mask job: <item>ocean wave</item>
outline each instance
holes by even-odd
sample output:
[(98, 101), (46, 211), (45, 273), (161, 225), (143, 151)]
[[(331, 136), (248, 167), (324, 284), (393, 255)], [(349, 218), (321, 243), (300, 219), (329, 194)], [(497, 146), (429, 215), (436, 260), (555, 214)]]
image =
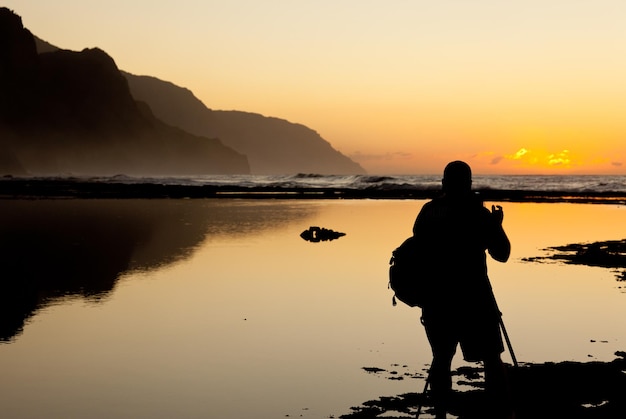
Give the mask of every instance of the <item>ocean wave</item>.
[(293, 177), (302, 179), (317, 178), (322, 178), (326, 175), (311, 173), (298, 173)]
[[(123, 174), (97, 177), (64, 176), (50, 177), (5, 177), (0, 180), (6, 197), (12, 189), (38, 186), (42, 190), (58, 188), (68, 190), (79, 189), (86, 193), (93, 189), (113, 191), (125, 187), (129, 194), (149, 195), (160, 188), (168, 188), (168, 194), (187, 194), (199, 196), (230, 192), (247, 193), (318, 193), (336, 197), (394, 197), (423, 198), (435, 196), (442, 189), (440, 176), (416, 175), (381, 176), (369, 175), (324, 175), (300, 173), (292, 175), (215, 175), (166, 177), (158, 176), (128, 176)], [(622, 199), (626, 196), (626, 176), (599, 176), (595, 175), (573, 176), (552, 176), (520, 175), (510, 176), (495, 175), (491, 176), (474, 176), (473, 188), (487, 198), (500, 199), (528, 199), (562, 200), (570, 196), (574, 196), (607, 201), (616, 197)], [(179, 192), (171, 192), (177, 188)]]

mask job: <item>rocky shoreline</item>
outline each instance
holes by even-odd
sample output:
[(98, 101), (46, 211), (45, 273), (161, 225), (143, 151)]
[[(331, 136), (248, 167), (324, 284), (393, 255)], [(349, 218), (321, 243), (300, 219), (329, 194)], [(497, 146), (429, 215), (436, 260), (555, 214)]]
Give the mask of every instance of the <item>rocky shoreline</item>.
[[(626, 416), (626, 400), (623, 396), (626, 392), (626, 352), (615, 352), (616, 359), (609, 362), (567, 362), (532, 364), (521, 364), (517, 367), (509, 366), (509, 373), (512, 385), (517, 419), (552, 419), (557, 418), (580, 419), (613, 419)], [(431, 417), (432, 405), (427, 395), (418, 392), (385, 397), (365, 402), (360, 406), (351, 408), (351, 413), (338, 416), (343, 419), (396, 418), (415, 417), (418, 405), (422, 406), (422, 418)], [(467, 391), (454, 390), (449, 413), (460, 419), (475, 419), (484, 418), (484, 382), (482, 378), (482, 367), (462, 367), (454, 372), (457, 382), (470, 387)], [(392, 380), (399, 379), (397, 372), (378, 368), (363, 368), (369, 373), (378, 374)], [(424, 376), (425, 372), (416, 375), (420, 378)], [(416, 388), (422, 384), (416, 383)]]

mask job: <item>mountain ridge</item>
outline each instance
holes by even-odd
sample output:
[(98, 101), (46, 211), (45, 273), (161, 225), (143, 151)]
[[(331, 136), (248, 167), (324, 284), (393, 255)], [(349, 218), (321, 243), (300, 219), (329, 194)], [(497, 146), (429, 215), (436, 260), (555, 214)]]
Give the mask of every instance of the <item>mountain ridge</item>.
[[(48, 106), (49, 114), (39, 113), (35, 118), (44, 119), (59, 132), (59, 123), (69, 125), (66, 129), (77, 131), (76, 124), (71, 126), (74, 119), (82, 120), (81, 134), (85, 136), (87, 127), (98, 131), (116, 128), (118, 132), (105, 134), (101, 132), (92, 136), (95, 143), (107, 144), (118, 154), (125, 154), (117, 137), (129, 131), (136, 137), (138, 131), (150, 129), (168, 133), (171, 138), (186, 137), (176, 146), (164, 144), (163, 139), (157, 139), (151, 148), (162, 148), (161, 155), (169, 148), (173, 148), (180, 152), (192, 142), (191, 137), (204, 138), (215, 149), (221, 145), (235, 154), (225, 158), (227, 152), (223, 150), (211, 161), (212, 169), (180, 164), (177, 170), (167, 169), (167, 157), (152, 155), (152, 159), (161, 159), (160, 163), (152, 166), (153, 174), (241, 173), (262, 174), (286, 174), (305, 173), (328, 174), (366, 174), (365, 169), (334, 148), (315, 131), (301, 124), (252, 112), (212, 110), (196, 97), (191, 90), (152, 76), (138, 76), (118, 69), (113, 59), (97, 47), (78, 52), (61, 49), (31, 34), (24, 28), (33, 39), (39, 60), (48, 68), (57, 66), (62, 69), (49, 76), (48, 93), (56, 99), (54, 106)], [(116, 79), (112, 86), (119, 84), (119, 73), (126, 79), (126, 85), (112, 90), (129, 90), (130, 97), (115, 96), (126, 101), (113, 106), (104, 104), (89, 116), (96, 99), (87, 100), (92, 108), (79, 106), (81, 100), (75, 100), (73, 105), (59, 94), (62, 88), (53, 88), (64, 72), (72, 73), (70, 61), (81, 64), (87, 55), (102, 60), (108, 59), (115, 69), (115, 78), (112, 71), (107, 75)], [(71, 173), (100, 172), (95, 174), (141, 174), (145, 169), (145, 161), (141, 164), (128, 158), (126, 164), (136, 168), (113, 168), (104, 173), (102, 168), (90, 170), (84, 156), (87, 150), (81, 150), (81, 167), (47, 167), (42, 171), (63, 170)], [(33, 161), (27, 161), (22, 150), (17, 155), (13, 148), (4, 146), (6, 158), (0, 160), (0, 169), (10, 173), (21, 173), (16, 166), (26, 162), (32, 172)], [(131, 141), (125, 153), (139, 153), (142, 146), (146, 148), (147, 138), (140, 138), (141, 141)], [(66, 85), (71, 86), (70, 80), (84, 80), (86, 76), (74, 68), (73, 77), (61, 77)], [(106, 103), (108, 83), (100, 83), (103, 88), (96, 97)], [(143, 118), (144, 128), (137, 128), (137, 120)], [(68, 155), (47, 160), (68, 160)], [(57, 133), (53, 137), (68, 137), (67, 133)], [(98, 88), (98, 83), (86, 84), (92, 88)], [(93, 65), (91, 73), (99, 69), (98, 65)], [(203, 154), (197, 147), (194, 154)], [(5, 134), (4, 138), (11, 138), (12, 133)], [(25, 133), (19, 132), (17, 137), (23, 137)], [(159, 172), (160, 167), (166, 168), (164, 172)], [(41, 131), (36, 136), (45, 137)], [(97, 150), (95, 154), (102, 154), (102, 150)], [(226, 162), (234, 163), (231, 168)], [(45, 153), (53, 153), (48, 149)]]
[(38, 53), (34, 35), (23, 25), (21, 17), (6, 8), (0, 8), (0, 147), (3, 157), (0, 161), (0, 174), (27, 175), (180, 175), (250, 173), (247, 158), (218, 140), (194, 135), (165, 123), (154, 116), (147, 105), (139, 102), (132, 96), (126, 79), (120, 72), (112, 57), (98, 48), (87, 48), (79, 52), (48, 48), (48, 52)]
[(155, 115), (164, 121), (194, 134), (218, 138), (227, 145), (248, 156), (252, 174), (279, 174), (302, 173), (335, 174), (365, 174), (366, 172), (360, 165), (333, 148), (331, 144), (321, 137), (318, 133), (302, 124), (291, 122), (280, 118), (265, 116), (257, 113), (234, 110), (213, 110), (209, 108), (188, 89), (152, 76), (141, 76), (124, 72), (134, 97), (149, 104)]

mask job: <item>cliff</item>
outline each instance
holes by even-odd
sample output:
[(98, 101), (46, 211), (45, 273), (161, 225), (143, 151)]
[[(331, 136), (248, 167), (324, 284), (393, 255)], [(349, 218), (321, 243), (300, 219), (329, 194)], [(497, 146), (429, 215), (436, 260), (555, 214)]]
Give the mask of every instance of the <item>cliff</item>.
[(278, 174), (301, 173), (334, 174), (365, 174), (365, 169), (335, 149), (316, 132), (303, 125), (276, 118), (263, 116), (259, 114), (237, 111), (219, 111), (209, 109), (187, 89), (153, 77), (123, 73), (127, 79), (134, 98), (147, 102), (156, 116), (164, 121), (194, 134), (218, 138), (227, 145), (247, 156), (252, 174)]
[[(335, 174), (362, 174), (366, 171), (358, 164), (335, 149), (316, 132), (305, 126), (284, 120), (241, 111), (219, 111), (209, 109), (189, 90), (153, 77), (133, 75), (122, 71), (128, 83), (133, 98), (147, 104), (146, 110), (150, 109), (159, 120), (197, 136), (217, 138), (225, 145), (246, 156), (252, 174), (279, 174), (302, 173)], [(59, 49), (41, 39), (35, 38), (37, 48), (42, 57)]]
[(0, 174), (20, 174), (25, 172), (37, 175), (73, 174), (78, 175), (111, 175), (121, 173), (131, 175), (183, 175), (221, 173), (250, 173), (246, 157), (226, 146), (218, 140), (191, 134), (162, 122), (154, 116), (147, 105), (138, 102), (133, 98), (126, 79), (120, 72), (113, 59), (100, 49), (88, 49), (78, 52), (48, 48), (49, 52), (38, 54), (34, 37), (22, 24), (21, 18), (6, 8), (0, 8), (0, 147), (5, 158), (0, 159)]

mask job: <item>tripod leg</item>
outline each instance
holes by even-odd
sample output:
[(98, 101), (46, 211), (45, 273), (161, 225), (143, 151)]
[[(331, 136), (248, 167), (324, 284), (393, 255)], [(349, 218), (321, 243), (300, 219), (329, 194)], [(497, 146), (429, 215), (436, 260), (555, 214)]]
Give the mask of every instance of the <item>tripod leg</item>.
[[(431, 370), (429, 368), (429, 370), (424, 387), (423, 391), (422, 392), (423, 397), (426, 397), (426, 394), (428, 390), (430, 383), (431, 376), (430, 374)], [(422, 407), (422, 403), (420, 402), (419, 401), (418, 408), (416, 415), (416, 419), (419, 419), (421, 412)]]
[(495, 308), (499, 314), (499, 322), (502, 333), (503, 334), (514, 365), (516, 368), (518, 365), (518, 363), (512, 347), (511, 343), (502, 318), (502, 314), (498, 307), (498, 305), (492, 288), (490, 286), (491, 295), (493, 303)]
[(515, 367), (519, 366), (509, 338), (508, 334), (504, 325), (504, 323), (501, 316), (500, 317), (500, 324), (501, 330), (503, 334), (509, 351), (514, 365)]

